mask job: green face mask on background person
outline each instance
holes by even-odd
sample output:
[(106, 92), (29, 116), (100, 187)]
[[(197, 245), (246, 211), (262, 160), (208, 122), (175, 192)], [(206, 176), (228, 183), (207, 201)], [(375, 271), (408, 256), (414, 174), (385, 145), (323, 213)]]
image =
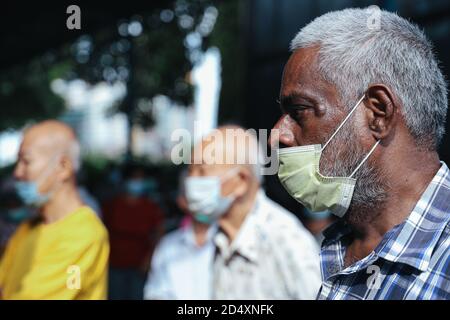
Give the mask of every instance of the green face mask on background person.
[(279, 165), (278, 176), (281, 183), (291, 196), (312, 212), (317, 212), (328, 210), (339, 217), (343, 217), (349, 208), (353, 194), (356, 181), (353, 177), (356, 172), (372, 153), (380, 141), (377, 141), (369, 152), (349, 177), (327, 177), (322, 175), (319, 171), (319, 165), (321, 156), (323, 151), (329, 143), (335, 136), (363, 100), (364, 95), (352, 109), (350, 112), (323, 147), (319, 144), (278, 149)]

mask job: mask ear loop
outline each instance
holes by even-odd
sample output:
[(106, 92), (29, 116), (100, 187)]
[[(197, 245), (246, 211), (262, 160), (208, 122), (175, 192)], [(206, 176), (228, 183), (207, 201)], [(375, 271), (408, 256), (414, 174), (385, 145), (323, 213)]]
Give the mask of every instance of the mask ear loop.
[(354, 170), (350, 176), (351, 179), (354, 175), (359, 169), (366, 161), (368, 159), (375, 149), (380, 142), (382, 140), (378, 140), (373, 146), (369, 152), (360, 163), (355, 170)]
[(363, 100), (365, 96), (366, 95), (363, 95), (356, 104), (345, 118), (338, 127), (335, 131), (322, 148), (321, 151), (323, 151), (329, 143), (335, 136), (342, 127), (350, 117), (359, 105)]

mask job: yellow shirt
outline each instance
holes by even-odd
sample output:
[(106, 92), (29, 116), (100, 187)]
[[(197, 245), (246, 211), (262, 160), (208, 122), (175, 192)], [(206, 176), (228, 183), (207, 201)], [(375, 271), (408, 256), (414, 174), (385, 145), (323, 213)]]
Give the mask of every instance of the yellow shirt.
[(30, 222), (23, 223), (17, 230), (9, 242), (0, 265), (0, 291), (3, 299), (106, 299), (107, 281), (107, 269), (109, 253), (109, 244), (107, 231), (93, 211), (88, 207), (82, 207), (60, 220), (50, 224), (38, 223), (34, 225)]

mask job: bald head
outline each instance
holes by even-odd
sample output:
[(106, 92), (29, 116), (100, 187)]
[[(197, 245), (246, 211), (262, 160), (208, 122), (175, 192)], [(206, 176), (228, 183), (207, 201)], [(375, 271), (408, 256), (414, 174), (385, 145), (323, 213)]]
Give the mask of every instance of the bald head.
[(17, 164), (14, 173), (15, 179), (23, 181), (33, 181), (38, 183), (40, 191), (43, 192), (53, 189), (54, 185), (59, 185), (63, 183), (75, 184), (75, 174), (79, 167), (79, 158), (80, 148), (74, 131), (67, 125), (59, 121), (49, 120), (34, 125), (25, 130), (19, 152)]
[(192, 159), (194, 165), (208, 166), (209, 171), (226, 171), (234, 167), (245, 167), (249, 169), (253, 176), (257, 181), (261, 181), (261, 172), (258, 158), (260, 151), (254, 130), (245, 130), (244, 128), (234, 125), (226, 125), (214, 130), (206, 136), (194, 147)]
[(25, 131), (25, 135), (32, 134), (36, 135), (47, 136), (52, 135), (57, 136), (64, 137), (68, 139), (76, 139), (76, 136), (72, 128), (66, 124), (60, 121), (54, 120), (48, 120), (41, 122), (31, 126)]
[(22, 144), (23, 148), (32, 151), (45, 154), (51, 157), (59, 155), (64, 155), (68, 157), (72, 163), (74, 171), (79, 170), (79, 159), (80, 147), (74, 130), (66, 124), (62, 122), (54, 120), (47, 120), (34, 125), (28, 128), (25, 132)]

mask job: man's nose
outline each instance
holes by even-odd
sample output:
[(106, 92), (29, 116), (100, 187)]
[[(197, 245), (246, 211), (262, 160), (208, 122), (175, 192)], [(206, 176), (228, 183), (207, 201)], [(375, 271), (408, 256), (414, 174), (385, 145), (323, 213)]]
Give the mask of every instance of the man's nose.
[(287, 114), (284, 114), (278, 121), (273, 128), (270, 135), (268, 142), (272, 149), (275, 150), (281, 147), (292, 147), (297, 145), (293, 131), (296, 124), (294, 120)]
[(20, 162), (18, 162), (15, 167), (14, 170), (13, 175), (14, 179), (19, 180), (23, 180), (23, 164), (22, 166)]

